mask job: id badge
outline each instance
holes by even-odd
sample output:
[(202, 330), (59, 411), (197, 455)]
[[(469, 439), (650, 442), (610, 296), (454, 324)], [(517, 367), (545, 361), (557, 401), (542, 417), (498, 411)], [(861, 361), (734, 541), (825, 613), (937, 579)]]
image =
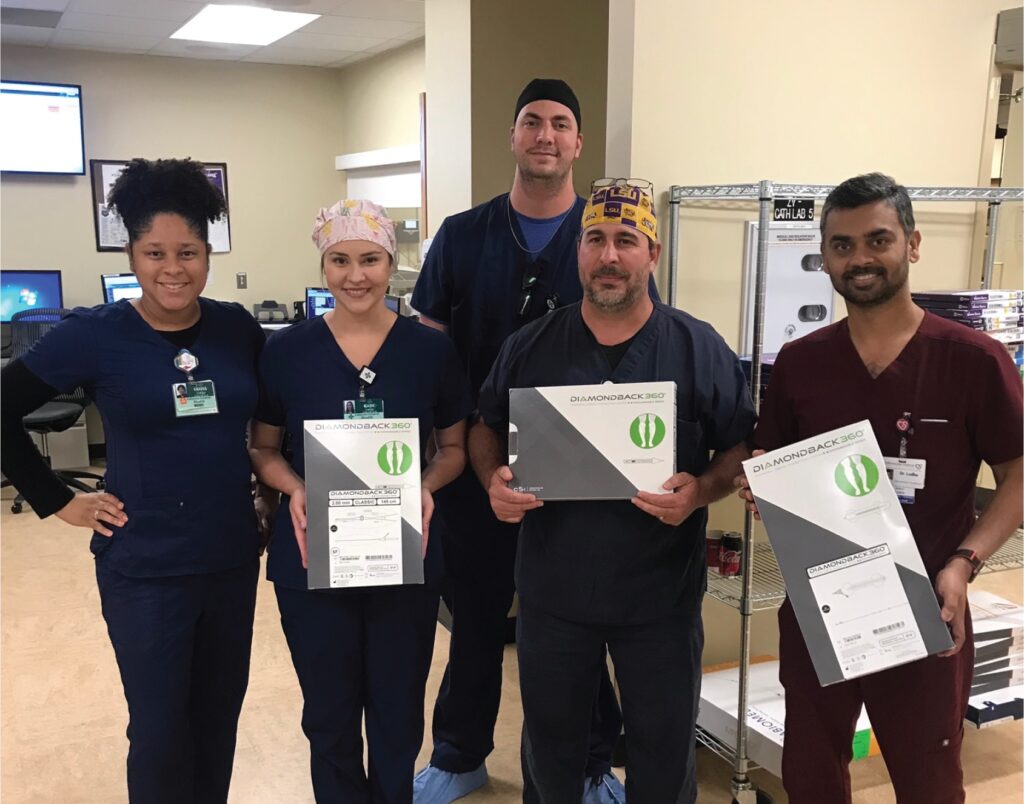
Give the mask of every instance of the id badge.
[(359, 398), (361, 399), (345, 400), (343, 404), (343, 419), (379, 419), (384, 418), (383, 399)]
[(173, 383), (171, 388), (174, 404), (175, 416), (179, 418), (192, 416), (218, 414), (218, 408), (214, 384), (212, 380)]
[(895, 492), (901, 503), (905, 505), (914, 504), (916, 491), (925, 487), (926, 467), (926, 460), (920, 459), (899, 458), (885, 457), (886, 470)]

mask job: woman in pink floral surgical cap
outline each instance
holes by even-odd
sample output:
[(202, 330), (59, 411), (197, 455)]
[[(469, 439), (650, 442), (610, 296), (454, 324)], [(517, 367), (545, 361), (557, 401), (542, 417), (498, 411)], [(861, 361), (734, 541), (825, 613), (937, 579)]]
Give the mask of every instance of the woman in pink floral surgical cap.
[[(344, 200), (319, 211), (311, 236), (319, 252), (323, 281), (335, 304), (326, 314), (273, 334), (260, 359), (261, 397), (253, 426), (250, 451), (259, 480), (285, 494), (276, 518), (268, 561), (268, 577), (275, 585), (281, 620), (304, 697), (302, 726), (310, 742), (312, 783), (317, 802), (411, 802), (414, 763), (422, 742), (424, 690), (432, 654), (442, 565), (439, 540), (429, 539), (434, 493), (460, 474), (465, 464), (466, 419), (472, 408), (467, 381), (448, 337), (389, 310), (384, 299), (397, 260), (394, 227), (383, 208), (365, 200)], [(328, 428), (369, 430), (387, 427), (392, 419), (418, 419), (419, 443), (403, 443), (398, 436), (357, 453), (335, 452), (304, 429), (304, 421), (334, 420)], [(422, 490), (418, 521), (409, 523), (371, 493), (382, 484), (368, 475), (380, 471), (401, 494), (414, 487), (400, 477), (415, 465), (413, 450), (418, 450)], [(359, 502), (374, 496), (374, 508), (331, 506), (348, 492), (321, 490), (327, 488), (367, 490)], [(362, 731), (364, 715), (370, 763), (364, 769)], [(321, 473), (307, 498), (306, 471)], [(438, 449), (428, 461), (426, 447), (432, 433)]]

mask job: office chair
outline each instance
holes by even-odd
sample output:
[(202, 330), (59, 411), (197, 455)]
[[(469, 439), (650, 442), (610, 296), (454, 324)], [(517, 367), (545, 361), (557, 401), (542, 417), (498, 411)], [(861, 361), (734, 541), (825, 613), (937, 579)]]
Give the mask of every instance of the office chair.
[[(78, 421), (89, 401), (81, 387), (69, 393), (60, 395), (23, 418), (23, 424), (28, 432), (40, 434), (45, 438), (46, 434), (64, 432)], [(67, 309), (53, 308), (42, 308), (31, 310), (19, 311), (12, 316), (11, 323), (12, 342), (11, 359), (16, 359), (26, 353), (37, 340), (69, 313)], [(69, 487), (86, 492), (104, 489), (104, 477), (91, 472), (71, 470), (55, 470), (56, 475)], [(11, 511), (16, 514), (22, 511), (24, 499), (20, 492), (12, 502)], [(96, 481), (94, 489), (80, 480), (87, 479)], [(12, 486), (10, 480), (3, 480), (0, 487)]]
[(279, 303), (273, 300), (265, 300), (260, 303), (253, 306), (252, 313), (258, 323), (272, 323), (277, 324), (286, 323), (289, 318), (289, 311), (287, 305)]

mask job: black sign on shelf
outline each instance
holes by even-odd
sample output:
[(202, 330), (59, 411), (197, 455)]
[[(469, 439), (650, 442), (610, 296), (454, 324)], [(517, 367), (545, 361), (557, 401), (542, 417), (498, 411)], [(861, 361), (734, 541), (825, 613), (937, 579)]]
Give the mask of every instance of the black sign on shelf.
[(790, 199), (775, 199), (773, 203), (773, 220), (777, 222), (810, 222), (814, 220), (814, 212), (815, 208), (814, 199), (788, 198)]

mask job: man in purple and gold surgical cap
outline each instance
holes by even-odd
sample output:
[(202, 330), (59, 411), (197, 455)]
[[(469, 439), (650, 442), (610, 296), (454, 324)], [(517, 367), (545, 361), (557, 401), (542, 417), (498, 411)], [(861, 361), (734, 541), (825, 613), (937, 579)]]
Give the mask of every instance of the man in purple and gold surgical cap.
[[(577, 773), (585, 761), (592, 704), (607, 650), (620, 688), (627, 747), (626, 801), (691, 804), (696, 801), (695, 732), (703, 640), (701, 609), (706, 580), (705, 531), (708, 505), (729, 494), (756, 417), (737, 357), (710, 325), (652, 299), (646, 289), (661, 254), (651, 183), (630, 178), (596, 181), (582, 214), (577, 259), (583, 298), (519, 329), (507, 339), (478, 397), (479, 420), (470, 431), (470, 459), (499, 521), (521, 522), (516, 580), (520, 601), (517, 642), (523, 711), (526, 767), (535, 790), (527, 801), (576, 802), (584, 792)], [(599, 387), (593, 405), (624, 383), (672, 383), (675, 417), (662, 419), (644, 394), (668, 394), (663, 385), (636, 390), (635, 421), (605, 411), (601, 439), (588, 439), (565, 420), (569, 411), (551, 409), (551, 435), (561, 446), (544, 454), (545, 469), (563, 480), (558, 500), (517, 491), (507, 451), (510, 390), (572, 385)], [(637, 490), (623, 464), (652, 460), (630, 433), (640, 419), (651, 440), (674, 439), (675, 466), (664, 466), (664, 482), (657, 491)], [(531, 460), (521, 427), (515, 467), (521, 472)], [(604, 489), (623, 488), (622, 496), (595, 492), (599, 479)]]

